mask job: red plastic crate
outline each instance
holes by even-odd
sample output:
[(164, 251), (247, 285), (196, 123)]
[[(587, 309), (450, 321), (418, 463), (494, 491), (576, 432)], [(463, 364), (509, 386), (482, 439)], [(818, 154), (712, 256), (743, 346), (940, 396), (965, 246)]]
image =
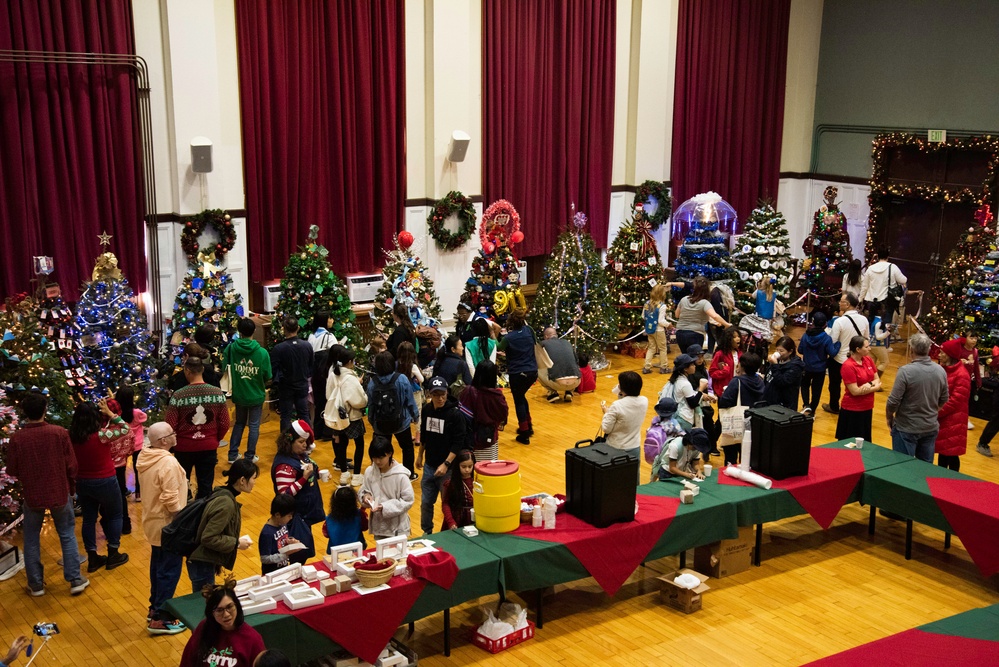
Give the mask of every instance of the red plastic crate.
[(486, 637), (478, 632), (477, 630), (473, 632), (473, 643), (478, 646), (494, 654), (527, 640), (533, 637), (535, 633), (535, 623), (529, 620), (527, 627), (518, 630), (498, 640), (494, 640)]

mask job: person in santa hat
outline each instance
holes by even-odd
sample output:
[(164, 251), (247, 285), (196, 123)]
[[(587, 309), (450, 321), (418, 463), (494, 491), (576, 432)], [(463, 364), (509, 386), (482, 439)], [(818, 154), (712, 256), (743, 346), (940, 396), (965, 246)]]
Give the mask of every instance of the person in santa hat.
[(325, 520), (325, 516), (317, 466), (309, 457), (314, 445), (314, 433), (309, 423), (301, 419), (291, 422), (290, 428), (280, 435), (277, 442), (278, 452), (272, 464), (271, 475), (275, 494), (284, 493), (295, 497), (295, 513), (288, 527), (288, 534), (305, 545), (304, 549), (291, 553), (289, 561), (304, 563), (315, 556), (315, 547), (311, 526)]

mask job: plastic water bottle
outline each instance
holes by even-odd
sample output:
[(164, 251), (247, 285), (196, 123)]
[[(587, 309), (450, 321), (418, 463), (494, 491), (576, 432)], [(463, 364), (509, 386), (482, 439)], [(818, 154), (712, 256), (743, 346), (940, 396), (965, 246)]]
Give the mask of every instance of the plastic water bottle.
[(542, 507), (539, 505), (534, 505), (532, 512), (532, 526), (536, 528), (541, 528), (543, 525)]

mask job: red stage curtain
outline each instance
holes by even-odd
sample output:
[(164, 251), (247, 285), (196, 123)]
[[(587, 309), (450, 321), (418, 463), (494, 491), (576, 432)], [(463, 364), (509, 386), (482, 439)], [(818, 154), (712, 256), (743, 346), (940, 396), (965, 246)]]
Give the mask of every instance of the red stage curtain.
[(616, 0), (483, 0), (483, 193), (485, 206), (502, 197), (510, 201), (520, 213), (526, 240), (515, 249), (519, 257), (547, 254), (570, 219), (570, 202), (589, 217), (589, 230), (600, 247), (606, 246), (612, 170)]
[(776, 202), (782, 137), (790, 0), (681, 0), (679, 10), (671, 172), (673, 195), (676, 205), (699, 193), (712, 189), (734, 207), (741, 221), (746, 220), (762, 196)]
[(269, 0), (236, 0), (237, 39), (247, 214), (248, 245), (251, 279), (259, 281), (281, 276), (289, 255), (305, 242), (310, 224), (320, 225), (320, 242), (328, 247), (333, 268), (339, 273), (371, 270), (383, 266), (382, 248), (391, 247), (393, 236), (402, 226), (405, 196), (404, 105), (404, 0), (296, 0), (288, 3)]
[[(53, 256), (56, 270), (51, 279), (60, 282), (65, 298), (75, 300), (81, 282), (90, 278), (97, 254), (106, 249), (113, 251), (133, 288), (143, 291), (146, 281), (142, 168), (135, 85), (129, 66), (0, 63), (0, 226), (5, 234), (0, 272), (0, 297), (31, 289), (33, 255)], [(0, 0), (0, 50), (135, 54), (130, 0)], [(109, 248), (100, 247), (97, 236), (105, 230), (114, 237)]]

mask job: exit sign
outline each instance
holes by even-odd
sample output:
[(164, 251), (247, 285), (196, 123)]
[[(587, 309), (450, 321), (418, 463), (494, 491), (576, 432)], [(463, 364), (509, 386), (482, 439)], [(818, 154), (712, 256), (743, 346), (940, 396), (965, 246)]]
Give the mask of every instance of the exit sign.
[(946, 141), (946, 130), (934, 130), (930, 129), (932, 130), (928, 130), (928, 141), (933, 143), (944, 142)]

